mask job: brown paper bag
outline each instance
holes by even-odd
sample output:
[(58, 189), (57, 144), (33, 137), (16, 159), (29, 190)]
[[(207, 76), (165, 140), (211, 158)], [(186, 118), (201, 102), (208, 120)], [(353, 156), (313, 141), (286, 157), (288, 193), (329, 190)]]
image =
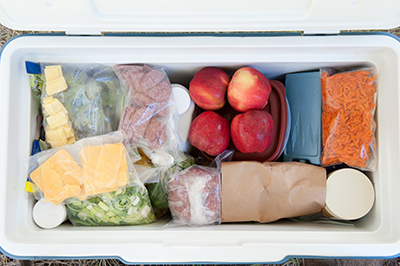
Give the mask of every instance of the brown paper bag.
[(226, 162), (222, 163), (222, 193), (221, 197), (222, 211), (222, 222), (234, 222), (257, 221), (263, 223), (275, 221), (282, 218), (287, 218), (317, 213), (324, 207), (326, 194), (326, 172), (324, 168), (316, 166), (295, 162), (267, 162), (263, 163), (248, 161), (242, 162)]

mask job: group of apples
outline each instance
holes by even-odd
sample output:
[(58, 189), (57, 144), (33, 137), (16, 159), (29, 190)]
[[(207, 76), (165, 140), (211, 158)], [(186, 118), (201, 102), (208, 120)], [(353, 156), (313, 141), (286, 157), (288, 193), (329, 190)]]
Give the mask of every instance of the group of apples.
[[(199, 114), (193, 121), (189, 130), (189, 140), (192, 146), (212, 156), (216, 156), (228, 148), (231, 139), (237, 150), (243, 153), (261, 153), (268, 149), (272, 143), (274, 136), (274, 123), (272, 117), (268, 112), (263, 110), (266, 106), (271, 92), (271, 86), (268, 80), (262, 73), (255, 69), (250, 67), (243, 67), (237, 70), (231, 78), (226, 72), (219, 68), (215, 67), (205, 67), (196, 73), (190, 83), (189, 92), (192, 99), (199, 107), (205, 111)], [(225, 106), (227, 103), (239, 113), (230, 121), (215, 112)]]

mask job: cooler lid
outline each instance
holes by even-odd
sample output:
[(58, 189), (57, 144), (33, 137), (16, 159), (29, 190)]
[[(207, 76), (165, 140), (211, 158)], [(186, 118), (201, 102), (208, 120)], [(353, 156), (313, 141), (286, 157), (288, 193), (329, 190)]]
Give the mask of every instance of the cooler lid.
[(175, 32), (262, 31), (300, 31), (320, 33), (332, 33), (344, 30), (382, 29), (394, 28), (400, 25), (400, 1), (396, 0), (269, 0), (203, 0), (199, 1), (177, 0), (162, 1), (157, 0), (5, 0), (0, 0), (0, 23), (7, 27), (18, 30), (86, 32)]

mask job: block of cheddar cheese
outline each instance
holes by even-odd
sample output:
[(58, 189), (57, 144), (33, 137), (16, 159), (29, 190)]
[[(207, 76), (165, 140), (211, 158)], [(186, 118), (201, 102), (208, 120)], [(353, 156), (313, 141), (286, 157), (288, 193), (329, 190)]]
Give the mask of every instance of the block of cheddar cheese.
[(53, 147), (57, 147), (61, 146), (69, 144), (68, 143), (68, 138), (65, 133), (63, 129), (64, 128), (59, 127), (54, 129), (48, 128), (46, 131), (46, 141)]
[(46, 117), (46, 120), (50, 128), (53, 129), (59, 127), (63, 125), (67, 125), (69, 121), (68, 116), (63, 112), (62, 112)]
[[(55, 115), (55, 114), (63, 112), (66, 113), (67, 111), (61, 102), (56, 98), (54, 98), (50, 96), (51, 97), (46, 97), (43, 101), (43, 105), (42, 103), (43, 108), (47, 115)], [(50, 98), (52, 99), (47, 99)]]
[(57, 66), (48, 66), (44, 69), (46, 84), (45, 82), (46, 87), (46, 91), (49, 96), (56, 94), (65, 90), (69, 87), (68, 86), (62, 73), (62, 69), (60, 65), (55, 65)]
[(53, 95), (63, 91), (67, 89), (68, 87), (66, 82), (64, 78), (62, 77), (60, 78), (58, 78), (49, 82), (46, 82), (46, 91), (48, 95)]
[(57, 79), (61, 77), (63, 77), (62, 70), (61, 66), (60, 65), (57, 65), (53, 66), (46, 66), (44, 70), (46, 79), (46, 81), (49, 81)]

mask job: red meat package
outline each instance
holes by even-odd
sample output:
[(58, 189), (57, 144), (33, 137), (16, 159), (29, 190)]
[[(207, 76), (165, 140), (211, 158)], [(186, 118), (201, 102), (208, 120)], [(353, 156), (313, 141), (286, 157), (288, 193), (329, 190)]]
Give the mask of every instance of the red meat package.
[(118, 130), (122, 130), (127, 134), (129, 142), (148, 149), (153, 150), (162, 148), (169, 151), (178, 149), (178, 143), (175, 124), (177, 124), (174, 118), (175, 106), (172, 93), (172, 87), (167, 75), (162, 68), (148, 65), (118, 65), (113, 68), (123, 84), (125, 91), (125, 102)]
[(169, 182), (168, 195), (169, 206), (173, 219), (172, 224), (177, 226), (181, 225), (200, 226), (214, 224), (220, 224), (221, 220), (220, 184), (220, 175), (218, 169), (209, 167), (194, 165), (180, 172)]

